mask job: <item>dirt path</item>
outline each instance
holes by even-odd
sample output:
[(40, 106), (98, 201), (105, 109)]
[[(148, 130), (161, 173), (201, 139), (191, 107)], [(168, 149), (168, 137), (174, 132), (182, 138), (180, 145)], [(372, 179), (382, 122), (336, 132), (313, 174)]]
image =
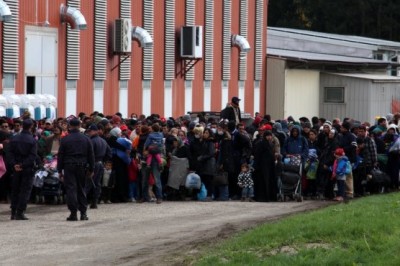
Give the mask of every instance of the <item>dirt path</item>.
[(295, 202), (283, 203), (244, 203), (235, 202), (165, 202), (159, 205), (146, 203), (142, 204), (122, 204), (100, 205), (98, 210), (89, 210), (89, 221), (83, 222), (66, 222), (65, 218), (69, 215), (66, 206), (29, 205), (27, 215), (31, 221), (10, 221), (8, 205), (0, 203), (0, 260), (2, 265), (153, 265), (161, 263), (161, 265), (184, 264), (183, 258), (185, 254), (196, 253), (196, 248), (200, 243), (215, 242), (217, 238), (228, 236), (235, 232), (267, 221), (277, 219), (295, 213), (323, 207), (329, 204), (325, 202), (307, 201), (300, 203)]

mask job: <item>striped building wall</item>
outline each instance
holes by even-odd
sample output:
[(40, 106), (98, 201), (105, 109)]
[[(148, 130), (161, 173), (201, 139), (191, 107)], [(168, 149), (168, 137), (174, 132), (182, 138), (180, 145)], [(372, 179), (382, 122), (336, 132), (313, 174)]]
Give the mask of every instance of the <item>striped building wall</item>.
[[(188, 111), (220, 111), (233, 96), (242, 97), (241, 106), (243, 111), (250, 113), (257, 111), (265, 112), (266, 52), (266, 32), (267, 0), (223, 0), (219, 1), (207, 0), (167, 0), (163, 1), (147, 0), (121, 0), (115, 1), (95, 0), (24, 0), (22, 6), (21, 1), (5, 0), (12, 10), (15, 17), (11, 22), (0, 22), (1, 77), (0, 92), (21, 94), (26, 93), (25, 62), (25, 30), (27, 26), (36, 26), (40, 35), (44, 20), (50, 21), (48, 27), (57, 31), (57, 83), (58, 114), (64, 116), (81, 112), (91, 113), (96, 108), (106, 114), (111, 114), (122, 110), (125, 117), (133, 113), (149, 115), (153, 113), (177, 117)], [(114, 21), (119, 18), (131, 18), (132, 26), (140, 26), (149, 32), (154, 42), (153, 48), (140, 48), (137, 41), (132, 41), (132, 51), (129, 57), (123, 62), (124, 57), (113, 53)], [(181, 72), (184, 65), (183, 59), (179, 55), (180, 28), (186, 25), (203, 25), (203, 58), (196, 61), (194, 67), (187, 73)], [(62, 23), (60, 19), (60, 4), (68, 5), (78, 8), (87, 22), (87, 30), (73, 31), (67, 23)], [(238, 47), (231, 47), (231, 34), (239, 34), (247, 38), (251, 48), (249, 53), (240, 52)]]

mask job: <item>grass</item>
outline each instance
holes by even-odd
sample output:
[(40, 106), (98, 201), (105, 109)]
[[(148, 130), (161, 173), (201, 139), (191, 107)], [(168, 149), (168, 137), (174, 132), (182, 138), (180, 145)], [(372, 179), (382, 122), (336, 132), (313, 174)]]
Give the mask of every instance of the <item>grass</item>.
[(192, 260), (189, 264), (200, 265), (400, 265), (400, 193), (393, 193), (389, 194), (372, 196), (352, 201), (347, 204), (334, 205), (327, 208), (307, 213), (296, 215), (277, 222), (264, 224), (250, 231), (240, 233), (232, 238), (205, 250), (200, 256)]

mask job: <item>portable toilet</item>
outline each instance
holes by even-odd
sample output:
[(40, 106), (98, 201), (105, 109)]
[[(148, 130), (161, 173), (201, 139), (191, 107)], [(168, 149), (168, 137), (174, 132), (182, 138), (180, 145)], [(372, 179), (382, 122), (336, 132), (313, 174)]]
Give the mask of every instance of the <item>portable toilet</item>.
[(35, 96), (37, 102), (35, 107), (34, 118), (36, 120), (40, 120), (47, 117), (46, 114), (46, 109), (47, 97), (41, 94), (37, 94), (33, 95)]
[(44, 94), (44, 95), (47, 99), (45, 106), (46, 106), (46, 117), (53, 120), (57, 118), (57, 100), (55, 96), (48, 94)]
[(6, 117), (6, 113), (8, 106), (9, 108), (9, 104), (7, 98), (2, 95), (0, 95), (0, 116), (4, 117), (5, 115)]
[(35, 110), (36, 105), (37, 107), (37, 100), (34, 94), (22, 94), (20, 95), (21, 101), (21, 105), (20, 112), (22, 115), (25, 111), (29, 111), (30, 115), (31, 113), (31, 118), (34, 118)]
[(15, 118), (20, 117), (20, 108), (22, 103), (20, 98), (19, 95), (7, 95), (6, 98), (8, 102), (8, 107), (6, 110), (6, 116), (10, 118)]

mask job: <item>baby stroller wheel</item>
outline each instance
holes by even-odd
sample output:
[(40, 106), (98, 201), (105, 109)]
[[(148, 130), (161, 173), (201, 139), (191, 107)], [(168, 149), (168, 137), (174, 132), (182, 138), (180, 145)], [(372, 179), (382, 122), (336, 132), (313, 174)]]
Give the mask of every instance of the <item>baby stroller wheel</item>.
[(303, 197), (300, 195), (296, 195), (296, 198), (297, 202), (302, 202), (303, 201)]
[(62, 195), (58, 196), (58, 204), (61, 204), (59, 205), (63, 204), (64, 200)]
[(55, 196), (53, 198), (53, 204), (56, 205), (58, 204), (58, 198), (59, 197)]
[(281, 194), (277, 194), (277, 201), (279, 202), (283, 202), (283, 195)]

